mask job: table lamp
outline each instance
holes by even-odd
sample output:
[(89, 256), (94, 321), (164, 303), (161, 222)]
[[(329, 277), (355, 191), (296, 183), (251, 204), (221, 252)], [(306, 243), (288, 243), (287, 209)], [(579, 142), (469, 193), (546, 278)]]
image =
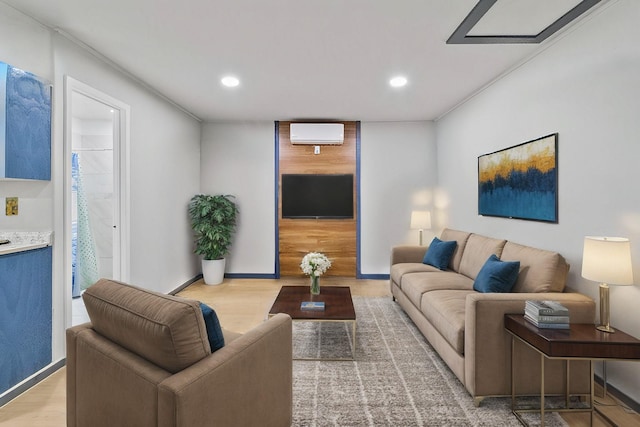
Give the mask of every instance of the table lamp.
[(616, 237), (599, 237), (587, 236), (584, 240), (582, 270), (582, 277), (589, 280), (600, 282), (599, 292), (600, 304), (600, 325), (596, 328), (601, 331), (612, 333), (616, 331), (610, 326), (609, 293), (609, 284), (618, 285), (633, 285), (633, 277), (629, 239)]
[(419, 243), (422, 247), (422, 241), (423, 229), (431, 229), (431, 217), (429, 211), (412, 211), (411, 218), (410, 229), (419, 229)]

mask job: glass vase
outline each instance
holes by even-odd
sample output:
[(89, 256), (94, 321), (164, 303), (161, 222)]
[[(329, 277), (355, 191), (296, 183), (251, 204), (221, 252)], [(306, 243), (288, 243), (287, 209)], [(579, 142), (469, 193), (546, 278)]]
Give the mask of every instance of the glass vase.
[(310, 289), (312, 295), (319, 295), (320, 293), (319, 276), (313, 275), (310, 276), (311, 280)]

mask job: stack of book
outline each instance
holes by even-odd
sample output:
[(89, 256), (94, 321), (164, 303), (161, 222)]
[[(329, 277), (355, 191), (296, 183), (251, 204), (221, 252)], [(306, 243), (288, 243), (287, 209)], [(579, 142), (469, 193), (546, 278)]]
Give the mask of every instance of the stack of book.
[(535, 301), (527, 300), (525, 306), (525, 319), (539, 328), (558, 329), (570, 329), (569, 310), (557, 301)]

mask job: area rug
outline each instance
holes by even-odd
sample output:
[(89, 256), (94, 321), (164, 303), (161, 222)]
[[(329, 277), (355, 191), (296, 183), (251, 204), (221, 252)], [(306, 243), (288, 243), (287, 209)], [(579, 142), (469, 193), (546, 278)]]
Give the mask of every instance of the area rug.
[[(510, 398), (487, 398), (476, 408), (470, 395), (398, 305), (389, 297), (353, 297), (357, 320), (355, 361), (294, 361), (293, 374), (293, 426), (520, 426), (510, 409)], [(295, 322), (293, 335), (294, 357), (342, 358), (351, 356), (351, 325), (331, 323)], [(547, 413), (545, 419), (547, 426), (568, 426), (557, 413)], [(526, 414), (529, 425), (540, 425), (538, 414)]]

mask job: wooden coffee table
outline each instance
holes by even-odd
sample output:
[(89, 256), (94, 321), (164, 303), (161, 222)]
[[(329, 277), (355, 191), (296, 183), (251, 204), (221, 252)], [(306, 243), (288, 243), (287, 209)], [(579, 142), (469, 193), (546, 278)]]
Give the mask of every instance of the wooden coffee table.
[[(311, 295), (309, 286), (283, 286), (275, 300), (269, 312), (269, 317), (279, 313), (289, 314), (294, 322), (299, 322), (303, 321), (312, 322), (330, 322), (351, 323), (352, 327), (352, 357), (349, 359), (329, 359), (332, 360), (355, 360), (356, 337), (356, 315), (349, 286), (328, 286), (322, 287), (319, 295)], [(325, 310), (301, 310), (300, 306), (303, 301), (321, 301), (325, 303)], [(318, 360), (320, 359), (306, 358), (303, 360)]]

